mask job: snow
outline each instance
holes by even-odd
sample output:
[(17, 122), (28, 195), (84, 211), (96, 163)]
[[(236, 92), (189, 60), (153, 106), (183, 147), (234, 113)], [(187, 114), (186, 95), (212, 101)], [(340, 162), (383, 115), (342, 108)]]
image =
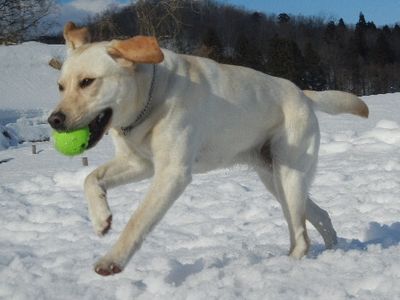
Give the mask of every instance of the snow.
[(0, 46), (0, 149), (3, 150), (9, 147), (15, 146), (22, 141), (36, 141), (43, 140), (49, 137), (50, 131), (46, 123), (46, 117), (51, 109), (55, 106), (58, 101), (58, 92), (56, 88), (58, 72), (49, 66), (49, 61), (53, 58), (63, 61), (65, 57), (65, 50), (63, 45), (46, 45), (35, 42), (28, 42), (21, 45), (9, 46)]
[[(29, 142), (3, 146), (0, 154), (0, 299), (283, 299), (400, 299), (400, 219), (399, 194), (400, 190), (400, 93), (363, 97), (370, 108), (370, 118), (366, 120), (347, 115), (331, 116), (319, 113), (322, 139), (318, 171), (311, 192), (312, 198), (330, 213), (339, 237), (339, 244), (335, 250), (324, 250), (322, 239), (312, 227), (308, 226), (312, 245), (309, 256), (299, 261), (287, 257), (289, 243), (288, 230), (278, 203), (266, 191), (254, 173), (243, 166), (194, 176), (192, 183), (146, 240), (122, 274), (105, 278), (98, 276), (92, 269), (94, 262), (109, 249), (150, 186), (148, 180), (111, 190), (108, 195), (113, 215), (113, 228), (106, 237), (100, 238), (92, 231), (81, 184), (89, 172), (113, 156), (110, 138), (106, 136), (97, 147), (85, 153), (89, 160), (89, 167), (82, 167), (81, 157), (67, 158), (56, 153), (50, 142), (37, 143), (38, 155), (32, 155)], [(0, 124), (19, 137), (24, 136), (26, 140), (51, 132), (44, 122), (46, 114), (58, 100), (56, 89), (57, 72), (46, 65), (53, 55), (63, 56), (62, 47), (29, 43), (10, 47), (0, 47), (0, 66)], [(5, 141), (0, 133), (0, 145)]]

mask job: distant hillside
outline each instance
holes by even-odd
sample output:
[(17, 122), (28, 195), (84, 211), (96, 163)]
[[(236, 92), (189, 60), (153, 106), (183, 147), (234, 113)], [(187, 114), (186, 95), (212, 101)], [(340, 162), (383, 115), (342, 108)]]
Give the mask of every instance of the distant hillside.
[(362, 13), (356, 26), (345, 24), (341, 18), (338, 22), (315, 17), (307, 17), (291, 16), (284, 13), (277, 15), (270, 15), (212, 1), (166, 0), (142, 0), (120, 10), (109, 10), (91, 20), (89, 24), (94, 40), (108, 40), (114, 38), (121, 38), (139, 34), (156, 35), (164, 46), (179, 52), (207, 56), (220, 62), (248, 66), (266, 73), (290, 79), (303, 88), (320, 90), (329, 89), (345, 90), (364, 95), (400, 91), (400, 25), (379, 28), (371, 21), (367, 21)]

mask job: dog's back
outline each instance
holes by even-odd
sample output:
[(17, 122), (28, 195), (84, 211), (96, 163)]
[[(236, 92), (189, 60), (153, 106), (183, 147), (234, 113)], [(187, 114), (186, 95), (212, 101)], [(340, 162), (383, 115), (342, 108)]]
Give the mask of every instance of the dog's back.
[[(271, 138), (282, 125), (284, 120), (284, 114), (293, 109), (298, 113), (300, 109), (308, 110), (312, 115), (311, 105), (298, 88), (294, 84), (287, 80), (267, 75), (249, 68), (230, 65), (219, 64), (209, 59), (193, 56), (177, 54), (167, 50), (163, 50), (165, 58), (164, 62), (159, 66), (161, 79), (159, 88), (166, 99), (166, 106), (169, 102), (176, 108), (169, 112), (171, 118), (181, 120), (181, 128), (192, 125), (196, 139), (196, 144), (198, 153), (196, 170), (202, 171), (230, 165), (242, 161), (247, 152), (256, 149), (260, 149), (265, 142)], [(210, 164), (209, 168), (204, 164)]]

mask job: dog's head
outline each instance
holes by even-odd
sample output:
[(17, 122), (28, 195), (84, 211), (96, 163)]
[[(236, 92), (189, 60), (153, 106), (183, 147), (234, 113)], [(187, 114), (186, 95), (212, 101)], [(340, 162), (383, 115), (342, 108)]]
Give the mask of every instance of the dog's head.
[(48, 119), (49, 124), (57, 131), (69, 131), (88, 126), (91, 132), (89, 147), (93, 147), (101, 138), (108, 127), (112, 126), (113, 120), (113, 115), (123, 116), (127, 106), (130, 110), (139, 109), (140, 104), (134, 101), (137, 91), (137, 85), (134, 79), (136, 65), (141, 64), (156, 64), (162, 62), (164, 57), (156, 39), (152, 37), (138, 36), (124, 40), (114, 40), (109, 42), (91, 43), (88, 28), (79, 28), (69, 21), (64, 28), (64, 36), (68, 50), (67, 58), (63, 65), (58, 83), (61, 98), (60, 102)]

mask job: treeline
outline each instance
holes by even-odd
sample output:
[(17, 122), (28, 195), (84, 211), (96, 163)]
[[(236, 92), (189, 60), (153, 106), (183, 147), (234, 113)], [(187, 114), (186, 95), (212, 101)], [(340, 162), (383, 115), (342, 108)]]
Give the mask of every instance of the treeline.
[(140, 0), (135, 3), (118, 11), (111, 9), (90, 20), (89, 27), (95, 40), (104, 40), (127, 37), (139, 34), (156, 35), (164, 46), (179, 52), (204, 56), (220, 62), (247, 66), (272, 75), (286, 78), (294, 82), (301, 88), (318, 90), (333, 89), (343, 90), (363, 95), (400, 91), (400, 25), (378, 27), (371, 21), (367, 21), (361, 12), (358, 23), (354, 25), (345, 24), (343, 20), (326, 22), (322, 18), (290, 16), (284, 13), (277, 15), (270, 15), (258, 12), (251, 12), (241, 8), (212, 1), (172, 0)]

